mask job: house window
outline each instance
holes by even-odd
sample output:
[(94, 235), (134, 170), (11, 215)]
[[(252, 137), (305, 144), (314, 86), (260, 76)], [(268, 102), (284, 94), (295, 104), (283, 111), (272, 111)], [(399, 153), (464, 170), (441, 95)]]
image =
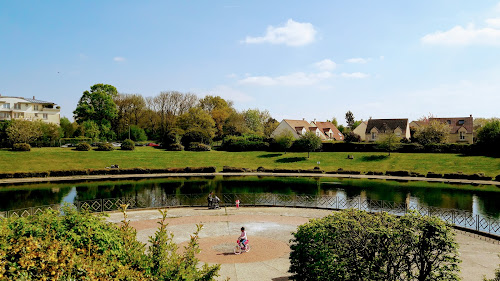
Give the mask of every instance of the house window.
[(8, 113), (0, 113), (0, 118), (10, 118), (10, 114)]
[(14, 109), (21, 109), (21, 104), (14, 104)]
[(38, 110), (37, 111), (39, 110), (39, 106), (38, 105), (34, 105), (34, 110)]
[(48, 114), (43, 114), (43, 119), (48, 119)]
[(372, 140), (375, 140), (377, 135), (376, 132), (372, 132), (371, 136)]
[(459, 120), (458, 123), (460, 125), (462, 125), (466, 122), (463, 120)]
[(399, 133), (398, 131), (396, 134), (397, 137), (400, 137), (401, 135), (400, 131)]
[(447, 120), (447, 124), (450, 125), (451, 125), (451, 120)]
[(465, 137), (465, 132), (460, 132), (459, 135), (460, 140), (465, 140), (466, 136)]
[(24, 117), (24, 113), (14, 113), (14, 118), (23, 118)]
[(5, 105), (4, 103), (2, 107), (5, 109), (10, 109), (10, 104), (9, 103), (5, 103)]
[(34, 116), (37, 117), (38, 117), (38, 113), (35, 113)]

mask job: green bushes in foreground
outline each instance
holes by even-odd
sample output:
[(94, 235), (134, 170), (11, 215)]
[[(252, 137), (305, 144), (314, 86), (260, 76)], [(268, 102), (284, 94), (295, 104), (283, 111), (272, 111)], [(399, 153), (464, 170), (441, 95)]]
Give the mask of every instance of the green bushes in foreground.
[(128, 139), (127, 139), (123, 141), (121, 145), (121, 150), (134, 150), (135, 148), (135, 144), (132, 140)]
[(167, 233), (165, 220), (167, 211), (161, 211), (163, 217), (160, 221), (160, 226), (154, 236), (150, 237), (151, 246), (145, 251), (146, 244), (136, 241), (136, 232), (128, 223), (125, 212), (125, 218), (120, 226), (105, 222), (101, 216), (85, 212), (79, 212), (69, 207), (64, 207), (62, 213), (50, 211), (25, 218), (12, 218), (0, 220), (0, 280), (211, 280), (217, 275), (220, 265), (196, 267), (199, 262), (194, 253), (199, 252), (198, 241), (198, 234), (202, 226), (199, 226), (182, 253), (178, 253), (178, 247), (173, 241), (173, 236)]
[(373, 214), (351, 209), (346, 211), (336, 212), (329, 216), (319, 219), (312, 220), (308, 223), (301, 225), (293, 235), (290, 258), (291, 265), (290, 270), (293, 280), (375, 280), (459, 280), (458, 271), (459, 258), (453, 230), (448, 224), (438, 218), (422, 216), (412, 213), (399, 217), (385, 213), (377, 213)]
[(31, 151), (31, 146), (27, 143), (15, 143), (12, 148), (13, 151)]

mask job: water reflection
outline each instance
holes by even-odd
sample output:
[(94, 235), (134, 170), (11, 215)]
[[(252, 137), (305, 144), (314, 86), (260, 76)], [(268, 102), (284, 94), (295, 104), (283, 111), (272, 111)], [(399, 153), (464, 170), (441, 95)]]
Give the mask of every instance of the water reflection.
[(0, 210), (8, 210), (66, 202), (83, 201), (95, 199), (124, 197), (145, 199), (150, 202), (161, 202), (166, 199), (167, 195), (192, 194), (207, 194), (213, 190), (216, 194), (229, 193), (247, 194), (258, 193), (270, 193), (290, 195), (305, 195), (334, 196), (348, 200), (360, 199), (381, 200), (412, 205), (429, 206), (469, 211), (478, 214), (500, 217), (500, 192), (496, 192), (494, 187), (471, 187), (465, 186), (461, 189), (451, 185), (422, 182), (401, 182), (374, 180), (337, 179), (329, 178), (273, 177), (263, 177), (249, 176), (247, 177), (181, 177), (161, 179), (65, 183), (52, 184), (48, 183), (36, 185), (14, 186), (0, 188)]

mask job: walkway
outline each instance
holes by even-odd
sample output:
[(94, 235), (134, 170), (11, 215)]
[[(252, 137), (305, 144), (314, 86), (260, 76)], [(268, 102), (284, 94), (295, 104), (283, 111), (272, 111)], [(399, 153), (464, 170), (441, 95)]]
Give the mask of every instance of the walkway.
[[(289, 256), (289, 241), (297, 227), (312, 218), (318, 218), (328, 215), (331, 211), (325, 210), (270, 207), (272, 208), (249, 207), (237, 209), (232, 207), (227, 209), (211, 210), (204, 208), (173, 208), (168, 211), (168, 229), (174, 233), (174, 242), (185, 245), (196, 228), (196, 224), (203, 223), (204, 227), (200, 234), (200, 247), (202, 251), (198, 256), (201, 261), (209, 263), (217, 263), (221, 264), (220, 276), (218, 280), (224, 280), (228, 277), (232, 280), (240, 281), (247, 280), (268, 280), (281, 281), (288, 280)], [(457, 231), (457, 240), (461, 246), (459, 250), (462, 261), (461, 274), (463, 280), (480, 281), (483, 275), (491, 278), (500, 262), (500, 245), (498, 241), (475, 237), (465, 232)], [(161, 216), (157, 210), (145, 210), (141, 211), (130, 211), (128, 215), (132, 226), (137, 229), (138, 240), (148, 242), (148, 237), (154, 235), (158, 224), (156, 223)], [(250, 252), (239, 255), (231, 254), (239, 233), (240, 226), (245, 226), (252, 247)], [(110, 213), (108, 220), (117, 223), (123, 219), (121, 213)]]

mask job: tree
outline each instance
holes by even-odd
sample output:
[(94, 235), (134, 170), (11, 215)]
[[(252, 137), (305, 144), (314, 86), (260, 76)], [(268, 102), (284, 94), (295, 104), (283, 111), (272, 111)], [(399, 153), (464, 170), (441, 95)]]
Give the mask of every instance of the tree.
[(216, 136), (221, 139), (224, 133), (223, 129), (224, 125), (234, 109), (232, 108), (233, 102), (225, 100), (219, 96), (212, 96), (208, 95), (199, 101), (200, 107), (211, 115), (215, 123)]
[(42, 134), (37, 140), (37, 144), (40, 146), (55, 146), (61, 137), (63, 132), (62, 131), (61, 127), (56, 124), (52, 123), (45, 123), (41, 121), (38, 121)]
[(398, 149), (401, 145), (401, 138), (395, 135), (397, 134), (393, 133), (385, 133), (378, 137), (377, 146), (378, 148), (384, 150), (388, 152), (390, 157), (391, 150), (392, 151), (394, 151)]
[(270, 137), (270, 136), (278, 126), (279, 124), (279, 123), (276, 119), (272, 118), (269, 118), (264, 124), (264, 136), (266, 137)]
[(189, 111), (183, 114), (178, 118), (177, 123), (180, 128), (185, 131), (193, 129), (202, 130), (212, 139), (215, 134), (215, 123), (211, 116), (205, 111), (199, 107), (190, 108)]
[(336, 118), (334, 116), (330, 122), (336, 127), (338, 127), (338, 122)]
[(361, 137), (353, 132), (351, 131), (344, 135), (344, 142), (350, 143), (353, 142), (359, 142), (361, 141)]
[(82, 132), (84, 137), (90, 138), (95, 142), (99, 140), (99, 136), (101, 132), (100, 133), (99, 125), (95, 122), (91, 120), (89, 120), (83, 122), (80, 127), (81, 127)]
[(192, 108), (196, 106), (198, 99), (196, 95), (189, 93), (184, 94), (180, 92), (174, 91), (167, 92), (161, 92), (158, 96), (154, 97), (150, 106), (159, 116), (159, 125), (160, 135), (162, 135), (166, 132), (174, 128), (177, 122), (177, 118), (187, 112)]
[(114, 99), (114, 101), (117, 107), (117, 117), (113, 123), (113, 127), (118, 134), (118, 135), (122, 135), (126, 131), (128, 132), (130, 126), (135, 125), (136, 127), (143, 126), (147, 126), (146, 122), (144, 119), (144, 114), (146, 110), (146, 101), (141, 95), (137, 94), (123, 94), (119, 93)]
[(74, 117), (77, 123), (81, 124), (86, 121), (95, 121), (98, 125), (109, 124), (117, 115), (117, 109), (113, 99), (117, 94), (116, 88), (114, 86), (101, 84), (96, 84), (91, 87), (91, 91), (85, 91), (80, 99), (74, 112)]
[(347, 127), (352, 130), (354, 125), (355, 120), (354, 117), (353, 113), (349, 110), (345, 115), (346, 123), (347, 123)]
[(485, 146), (491, 147), (498, 146), (500, 143), (500, 120), (491, 120), (493, 121), (486, 122), (477, 133), (478, 143)]
[(310, 152), (314, 151), (321, 148), (322, 144), (321, 138), (318, 136), (313, 132), (307, 131), (302, 137), (295, 141), (297, 146), (302, 150), (308, 152), (308, 158), (310, 158)]
[(288, 131), (285, 132), (279, 135), (275, 138), (275, 142), (280, 146), (280, 148), (284, 150), (286, 155), (287, 150), (291, 147), (295, 139), (292, 133)]
[(419, 127), (416, 131), (414, 135), (415, 140), (419, 143), (423, 145), (434, 143), (444, 143), (449, 135), (450, 129), (448, 124), (440, 122), (436, 120), (432, 120), (428, 125)]
[(11, 122), (9, 127), (5, 130), (9, 141), (11, 144), (20, 143), (28, 143), (28, 144), (33, 142), (37, 139), (42, 136), (43, 133), (39, 122), (28, 121), (24, 120), (18, 120), (16, 119)]
[(428, 281), (447, 280), (459, 280), (458, 269), (459, 258), (453, 230), (450, 226), (439, 218), (424, 216), (414, 213), (410, 213), (400, 217), (383, 212), (372, 214), (367, 212), (350, 209), (345, 211), (336, 212), (324, 218), (316, 219), (298, 227), (297, 231), (293, 234), (290, 257), (290, 271), (294, 280), (330, 280), (334, 281), (355, 280), (424, 280)]
[(72, 138), (77, 128), (77, 125), (74, 123), (70, 122), (68, 118), (64, 117), (63, 116), (60, 120), (60, 126), (62, 130), (62, 137), (67, 138)]
[(229, 135), (242, 135), (250, 133), (250, 132), (246, 125), (244, 114), (236, 111), (233, 111), (226, 121), (223, 127), (224, 134)]

